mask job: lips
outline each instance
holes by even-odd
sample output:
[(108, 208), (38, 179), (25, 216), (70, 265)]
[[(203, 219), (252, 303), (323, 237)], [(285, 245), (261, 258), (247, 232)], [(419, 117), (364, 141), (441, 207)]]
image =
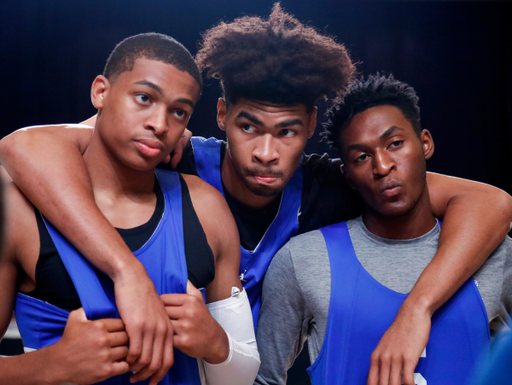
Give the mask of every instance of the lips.
[(142, 154), (148, 157), (153, 157), (158, 155), (164, 150), (162, 143), (158, 140), (146, 138), (141, 138), (134, 141), (136, 146)]
[(274, 176), (260, 176), (256, 175), (258, 176), (254, 176), (255, 179), (261, 183), (269, 184), (273, 182), (278, 178)]
[(399, 191), (401, 186), (398, 182), (392, 181), (391, 182), (387, 182), (382, 185), (382, 194), (389, 197), (398, 194)]

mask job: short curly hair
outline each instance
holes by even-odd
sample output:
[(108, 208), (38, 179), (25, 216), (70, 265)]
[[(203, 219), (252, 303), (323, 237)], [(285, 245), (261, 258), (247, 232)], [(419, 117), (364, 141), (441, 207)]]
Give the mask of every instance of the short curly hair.
[(358, 79), (349, 85), (347, 92), (340, 100), (334, 103), (327, 113), (328, 117), (328, 121), (324, 124), (324, 131), (322, 134), (326, 137), (329, 144), (341, 153), (341, 131), (348, 126), (355, 115), (372, 107), (384, 105), (391, 105), (400, 109), (404, 116), (411, 124), (415, 132), (419, 137), (421, 133), (419, 99), (414, 88), (403, 82), (396, 80), (392, 74), (386, 75), (377, 74), (371, 75), (366, 79), (362, 78)]
[(206, 77), (220, 79), (224, 99), (229, 103), (235, 103), (240, 97), (285, 105), (304, 104), (312, 109), (317, 100), (323, 97), (327, 99), (339, 97), (352, 78), (355, 68), (344, 45), (338, 43), (331, 37), (321, 34), (312, 27), (305, 26), (291, 15), (284, 12), (279, 3), (275, 3), (267, 21), (257, 17), (244, 16), (229, 23), (222, 22), (204, 33), (200, 49), (196, 56), (196, 61), (200, 69), (206, 71)]
[(114, 82), (121, 73), (133, 70), (136, 59), (143, 58), (159, 61), (167, 64), (171, 64), (179, 70), (189, 73), (202, 88), (202, 80), (200, 72), (191, 54), (183, 45), (173, 38), (169, 36), (157, 33), (143, 33), (126, 38), (117, 45), (111, 53), (106, 63), (103, 74), (109, 81)]

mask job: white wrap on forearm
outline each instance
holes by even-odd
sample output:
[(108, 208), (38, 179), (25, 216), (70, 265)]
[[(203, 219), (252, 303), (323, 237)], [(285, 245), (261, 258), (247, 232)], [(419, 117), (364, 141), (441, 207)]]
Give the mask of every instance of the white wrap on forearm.
[(224, 300), (219, 301), (207, 304), (212, 317), (220, 324), (228, 336), (230, 352), (228, 357), (223, 363), (217, 364), (210, 364), (203, 360), (207, 385), (252, 385), (259, 369), (260, 361), (259, 354), (257, 348), (250, 305), (245, 289)]

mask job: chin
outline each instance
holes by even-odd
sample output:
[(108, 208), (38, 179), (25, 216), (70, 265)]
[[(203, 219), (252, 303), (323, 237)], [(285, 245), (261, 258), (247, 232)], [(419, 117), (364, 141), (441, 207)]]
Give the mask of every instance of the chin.
[(249, 190), (254, 194), (258, 196), (265, 197), (277, 196), (281, 193), (282, 189), (268, 186), (248, 186)]

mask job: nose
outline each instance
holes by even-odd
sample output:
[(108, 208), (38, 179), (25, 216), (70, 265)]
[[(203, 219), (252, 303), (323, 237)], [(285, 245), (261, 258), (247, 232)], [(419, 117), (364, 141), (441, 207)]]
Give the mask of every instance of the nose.
[(271, 134), (268, 133), (258, 137), (257, 141), (256, 146), (253, 151), (253, 159), (257, 162), (263, 165), (268, 165), (277, 162), (279, 158), (279, 153), (277, 150), (275, 140)]
[(385, 151), (376, 151), (373, 157), (373, 171), (376, 176), (386, 176), (392, 171), (396, 169), (396, 164), (390, 154)]
[(145, 128), (154, 132), (157, 136), (165, 133), (168, 131), (167, 112), (166, 108), (162, 107), (160, 108), (156, 108), (152, 111), (150, 116), (146, 119)]

